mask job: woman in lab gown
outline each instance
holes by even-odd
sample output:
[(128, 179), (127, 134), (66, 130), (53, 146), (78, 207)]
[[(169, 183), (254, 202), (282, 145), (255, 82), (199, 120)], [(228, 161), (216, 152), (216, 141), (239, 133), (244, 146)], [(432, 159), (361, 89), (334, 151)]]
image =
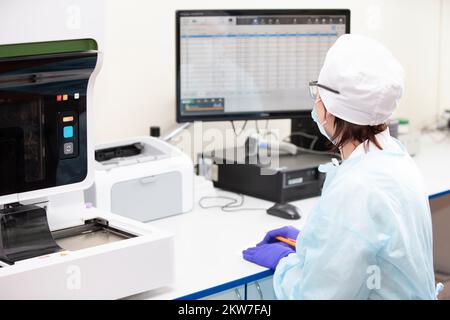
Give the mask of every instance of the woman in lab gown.
[[(391, 137), (386, 123), (398, 104), (403, 92), (403, 69), (389, 51), (377, 41), (359, 35), (345, 35), (340, 37), (328, 52), (318, 80), (310, 83), (310, 90), (316, 101), (311, 115), (321, 131), (341, 154), (342, 162), (334, 161), (318, 168), (327, 174), (321, 197), (309, 216), (304, 229), (300, 231), (290, 226), (270, 231), (261, 243), (242, 252), (246, 260), (274, 269), (274, 288), (278, 299), (434, 299), (436, 295), (433, 266), (431, 217), (427, 195), (422, 178), (414, 162), (399, 141)], [(281, 236), (297, 239), (296, 249), (277, 241), (274, 237)]]

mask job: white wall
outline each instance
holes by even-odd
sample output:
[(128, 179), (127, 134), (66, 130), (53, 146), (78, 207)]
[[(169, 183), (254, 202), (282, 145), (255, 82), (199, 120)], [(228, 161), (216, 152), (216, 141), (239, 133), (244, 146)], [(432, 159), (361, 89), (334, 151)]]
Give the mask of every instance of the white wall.
[[(96, 136), (98, 143), (128, 136), (147, 134), (149, 125), (159, 125), (164, 130), (175, 124), (175, 73), (174, 10), (180, 9), (299, 8), (351, 8), (351, 31), (371, 36), (383, 42), (404, 65), (406, 72), (406, 91), (400, 107), (396, 115), (410, 118), (414, 127), (419, 127), (435, 118), (441, 103), (450, 106), (449, 92), (443, 86), (442, 82), (450, 83), (449, 72), (439, 72), (439, 54), (444, 52), (449, 56), (449, 32), (450, 6), (447, 0), (304, 0), (173, 0), (159, 1), (137, 0), (107, 0), (105, 11), (105, 51), (103, 68), (98, 80), (96, 90)], [(288, 134), (289, 120), (279, 120), (270, 122), (271, 127), (280, 128), (284, 134)], [(223, 128), (230, 126), (223, 123), (212, 123), (205, 126)], [(446, 45), (440, 46), (440, 36), (447, 38)], [(446, 13), (441, 15), (441, 5)], [(442, 16), (447, 20), (440, 24)], [(446, 32), (441, 32), (444, 26)]]
[(450, 110), (450, 0), (445, 0), (442, 2), (441, 19), (441, 35), (442, 39), (441, 50), (441, 56), (440, 80), (439, 95), (441, 111), (445, 110)]
[(89, 38), (93, 38), (97, 40), (99, 47), (103, 46), (104, 13), (104, 0), (41, 0), (37, 1), (33, 0), (0, 0), (0, 44), (7, 44), (72, 39)]

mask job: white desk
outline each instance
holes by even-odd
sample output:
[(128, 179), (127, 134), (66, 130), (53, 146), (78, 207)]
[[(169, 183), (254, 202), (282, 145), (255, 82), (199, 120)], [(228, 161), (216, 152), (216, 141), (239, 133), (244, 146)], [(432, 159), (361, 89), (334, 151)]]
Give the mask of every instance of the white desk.
[[(219, 208), (209, 209), (203, 209), (198, 206), (198, 201), (202, 196), (215, 195), (230, 195), (238, 199), (237, 195), (213, 188), (212, 184), (202, 178), (197, 178), (195, 188), (195, 205), (192, 212), (157, 221), (151, 222), (153, 226), (171, 231), (175, 234), (176, 279), (173, 287), (167, 287), (137, 295), (131, 298), (146, 299), (170, 299), (183, 298), (196, 299), (226, 290), (234, 287), (270, 276), (273, 272), (246, 261), (242, 257), (242, 250), (254, 245), (259, 242), (268, 230), (290, 224), (301, 229), (305, 223), (309, 212), (318, 198), (314, 198), (293, 202), (302, 210), (302, 219), (294, 221), (290, 221), (267, 215), (264, 210), (254, 211), (222, 212)], [(450, 138), (440, 143), (431, 143), (431, 138), (424, 136), (421, 151), (415, 158), (420, 169), (424, 175), (431, 199), (450, 192)], [(274, 203), (246, 196), (243, 207), (250, 208), (269, 208)], [(216, 205), (220, 200), (211, 200)]]
[[(430, 135), (424, 135), (421, 140), (421, 151), (414, 158), (424, 177), (427, 188), (431, 199), (450, 193), (450, 137), (448, 137), (444, 140), (440, 142), (436, 142), (432, 140)], [(441, 139), (440, 134), (434, 134), (435, 139)]]

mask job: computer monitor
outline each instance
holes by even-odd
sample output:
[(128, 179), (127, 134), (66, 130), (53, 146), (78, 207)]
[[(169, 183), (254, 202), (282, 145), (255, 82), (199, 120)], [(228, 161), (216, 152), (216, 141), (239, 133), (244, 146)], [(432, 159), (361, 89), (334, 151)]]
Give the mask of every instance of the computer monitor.
[(177, 122), (242, 120), (282, 118), (294, 118), (310, 112), (313, 102), (309, 95), (308, 82), (317, 79), (327, 51), (340, 35), (350, 32), (350, 11), (345, 9), (337, 10), (234, 10), (176, 11), (176, 58)]

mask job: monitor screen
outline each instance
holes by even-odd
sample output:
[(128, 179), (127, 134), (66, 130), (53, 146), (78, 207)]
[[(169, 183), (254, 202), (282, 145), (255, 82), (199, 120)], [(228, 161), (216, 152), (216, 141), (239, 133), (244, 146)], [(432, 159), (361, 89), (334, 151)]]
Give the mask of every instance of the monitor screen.
[(177, 28), (177, 122), (225, 120), (288, 118), (299, 116), (311, 110), (313, 102), (309, 95), (308, 82), (317, 79), (327, 51), (340, 35), (349, 32), (350, 18), (350, 10), (229, 10), (225, 11), (178, 11), (176, 16)]

